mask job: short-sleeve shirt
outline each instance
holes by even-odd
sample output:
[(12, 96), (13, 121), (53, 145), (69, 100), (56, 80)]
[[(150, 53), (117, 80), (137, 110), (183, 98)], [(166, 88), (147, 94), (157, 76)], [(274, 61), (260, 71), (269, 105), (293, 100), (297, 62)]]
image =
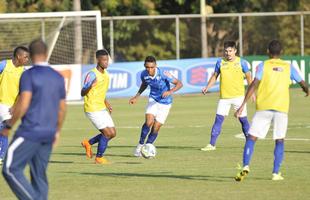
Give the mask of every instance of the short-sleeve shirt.
[(141, 81), (145, 83), (146, 85), (150, 86), (150, 92), (149, 97), (153, 99), (157, 102), (163, 104), (171, 104), (173, 100), (172, 96), (170, 94), (168, 97), (164, 98), (162, 96), (163, 93), (170, 90), (170, 83), (172, 83), (174, 79), (174, 78), (169, 72), (156, 68), (156, 72), (154, 76), (153, 77), (149, 75), (147, 71), (145, 69), (141, 74)]
[(16, 132), (15, 137), (23, 137), (26, 139), (36, 142), (45, 142), (49, 143), (53, 142), (55, 134), (57, 129), (58, 117), (59, 106), (61, 100), (65, 99), (66, 95), (64, 78), (57, 72), (49, 66), (39, 66), (37, 65), (24, 72), (21, 78), (19, 92), (22, 93), (27, 91), (32, 93), (32, 97), (31, 102), (27, 111), (22, 118), (22, 122)]

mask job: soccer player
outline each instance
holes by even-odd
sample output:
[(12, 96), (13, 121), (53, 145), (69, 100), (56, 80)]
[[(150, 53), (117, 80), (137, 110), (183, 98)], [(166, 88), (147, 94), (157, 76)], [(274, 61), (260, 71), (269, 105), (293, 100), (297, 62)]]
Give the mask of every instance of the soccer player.
[[(24, 70), (24, 65), (28, 63), (29, 57), (28, 49), (23, 46), (17, 46), (14, 50), (12, 59), (4, 60), (0, 61), (0, 130), (3, 126), (3, 123), (7, 120), (11, 118), (11, 111), (14, 104), (18, 95), (20, 78)], [(0, 134), (0, 166), (2, 163), (8, 147), (8, 137), (4, 136)]]
[[(2, 173), (8, 184), (18, 199), (48, 199), (48, 184), (46, 172), (53, 144), (56, 144), (59, 137), (60, 131), (64, 119), (66, 103), (65, 102), (65, 87), (64, 78), (52, 68), (48, 66), (47, 59), (47, 47), (45, 43), (40, 40), (34, 40), (29, 46), (30, 57), (34, 66), (22, 74), (20, 81), (19, 96), (12, 114), (12, 118), (6, 122), (2, 134), (7, 136), (13, 125), (22, 117), (22, 123), (17, 130), (9, 147), (4, 162)], [(29, 165), (31, 180), (31, 184), (24, 174), (25, 165)]]
[(109, 140), (110, 140), (116, 136), (116, 130), (113, 121), (111, 117), (112, 107), (106, 98), (106, 94), (108, 90), (110, 77), (107, 70), (109, 61), (109, 56), (108, 52), (104, 49), (96, 51), (97, 66), (90, 71), (85, 78), (84, 85), (81, 91), (81, 96), (84, 97), (84, 110), (86, 115), (97, 129), (101, 132), (94, 137), (90, 139), (83, 139), (82, 144), (86, 151), (86, 155), (88, 158), (92, 158), (92, 152), (91, 145), (98, 143), (97, 152), (95, 160), (95, 163), (100, 164), (108, 164), (109, 162), (103, 155), (108, 145)]
[[(240, 107), (244, 97), (244, 77), (245, 75), (248, 84), (250, 84), (252, 80), (250, 71), (248, 67), (248, 63), (236, 55), (237, 51), (236, 47), (236, 43), (233, 41), (225, 41), (224, 44), (224, 58), (218, 59), (216, 63), (214, 72), (209, 81), (206, 87), (202, 88), (202, 93), (205, 94), (208, 92), (209, 88), (213, 86), (217, 79), (220, 74), (220, 99), (218, 105), (216, 114), (215, 121), (212, 128), (211, 133), (210, 143), (205, 147), (200, 149), (203, 151), (211, 151), (216, 150), (216, 141), (221, 132), (222, 124), (225, 118), (229, 113), (232, 104), (235, 111)], [(244, 135), (247, 136), (249, 127), (249, 123), (247, 117), (246, 107), (241, 114), (239, 118), (242, 128)]]
[(274, 40), (269, 43), (268, 52), (270, 58), (257, 66), (255, 78), (254, 80), (248, 89), (244, 100), (240, 108), (236, 111), (235, 116), (239, 117), (244, 109), (246, 103), (255, 91), (257, 87), (257, 91), (256, 112), (253, 118), (251, 126), (249, 131), (249, 135), (246, 139), (243, 156), (243, 169), (235, 178), (236, 181), (242, 181), (249, 172), (250, 171), (249, 166), (254, 149), (255, 142), (259, 138), (265, 138), (269, 129), (271, 122), (273, 123), (273, 139), (275, 140), (274, 157), (274, 162), (272, 180), (282, 180), (284, 179), (279, 171), (283, 159), (284, 151), (284, 140), (287, 131), (289, 102), (289, 85), (291, 84), (291, 80), (298, 82), (308, 97), (309, 91), (307, 84), (302, 79), (295, 68), (290, 64), (279, 58), (281, 54), (282, 50), (280, 42), (276, 40)]
[[(151, 143), (153, 144), (157, 137), (161, 126), (164, 124), (170, 110), (172, 102), (172, 94), (178, 90), (183, 86), (181, 81), (172, 76), (169, 72), (161, 70), (160, 68), (157, 68), (156, 59), (152, 56), (147, 56), (144, 64), (145, 70), (141, 74), (141, 80), (142, 82), (140, 88), (135, 96), (130, 99), (128, 103), (132, 104), (136, 103), (139, 97), (148, 86), (150, 86), (150, 90), (149, 101), (146, 110), (145, 118), (145, 122), (142, 127), (140, 138), (139, 142), (134, 152), (134, 156), (139, 157), (141, 156), (141, 149), (144, 143), (147, 136), (148, 136), (146, 143)], [(172, 89), (170, 85), (171, 83), (175, 85)]]

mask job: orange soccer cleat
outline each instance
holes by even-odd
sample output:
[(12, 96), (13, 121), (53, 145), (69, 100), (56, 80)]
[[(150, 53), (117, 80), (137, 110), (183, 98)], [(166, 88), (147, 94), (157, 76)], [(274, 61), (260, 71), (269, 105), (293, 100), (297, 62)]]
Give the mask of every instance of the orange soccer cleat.
[(102, 165), (106, 164), (110, 164), (110, 163), (106, 158), (102, 157), (96, 157), (95, 159), (95, 163), (98, 164), (104, 164)]
[(91, 146), (87, 139), (84, 139), (81, 143), (83, 147), (84, 147), (86, 152), (86, 156), (89, 158), (92, 158), (92, 151)]

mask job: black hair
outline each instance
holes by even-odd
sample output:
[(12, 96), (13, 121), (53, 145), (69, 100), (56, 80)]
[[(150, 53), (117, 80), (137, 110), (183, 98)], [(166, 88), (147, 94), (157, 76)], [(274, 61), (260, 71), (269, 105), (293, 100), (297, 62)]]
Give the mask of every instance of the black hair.
[(273, 40), (269, 43), (268, 48), (269, 54), (277, 56), (281, 54), (282, 48), (282, 47), (281, 43), (277, 40)]
[(236, 43), (233, 41), (225, 41), (224, 44), (224, 49), (229, 48), (227, 47), (236, 48)]
[(23, 46), (19, 46), (15, 48), (13, 52), (13, 57), (16, 58), (18, 54), (20, 54), (22, 52), (27, 52), (28, 53), (29, 52), (28, 48), (27, 48)]
[(100, 58), (98, 57), (103, 56), (109, 55), (108, 51), (105, 49), (100, 49), (102, 50), (97, 50), (96, 53), (96, 58)]
[(37, 40), (34, 40), (30, 43), (29, 48), (30, 57), (32, 57), (36, 55), (42, 55), (42, 54), (46, 55), (48, 52), (48, 48), (46, 44), (43, 40), (39, 39), (35, 39)]
[(154, 56), (147, 56), (145, 59), (145, 65), (147, 62), (154, 63), (156, 64), (156, 60)]

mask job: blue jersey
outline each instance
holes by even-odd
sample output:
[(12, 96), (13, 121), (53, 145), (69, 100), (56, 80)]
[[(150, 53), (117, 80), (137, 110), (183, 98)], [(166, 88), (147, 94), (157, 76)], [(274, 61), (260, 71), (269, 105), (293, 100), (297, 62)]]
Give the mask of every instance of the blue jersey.
[(25, 71), (22, 76), (20, 82), (20, 93), (27, 91), (32, 92), (32, 97), (31, 102), (27, 111), (23, 117), (22, 122), (15, 134), (15, 137), (23, 137), (26, 139), (36, 142), (45, 142), (50, 143), (54, 141), (54, 137), (56, 132), (58, 120), (58, 115), (60, 100), (64, 100), (66, 96), (64, 78), (60, 74), (53, 69), (47, 66), (34, 66), (30, 69)]
[(164, 98), (162, 96), (163, 93), (170, 90), (170, 83), (172, 83), (174, 79), (172, 75), (168, 72), (163, 72), (161, 69), (157, 68), (154, 76), (153, 77), (149, 75), (147, 71), (145, 69), (141, 74), (141, 81), (147, 85), (150, 86), (150, 93), (149, 97), (153, 99), (157, 102), (163, 104), (171, 104), (172, 102), (172, 97), (170, 94), (168, 97)]
[[(298, 83), (302, 81), (302, 77), (299, 74), (296, 68), (291, 64), (290, 67), (290, 79), (296, 81)], [(256, 71), (255, 78), (259, 80), (261, 80), (263, 75), (264, 67), (264, 62), (262, 62), (257, 66)]]

